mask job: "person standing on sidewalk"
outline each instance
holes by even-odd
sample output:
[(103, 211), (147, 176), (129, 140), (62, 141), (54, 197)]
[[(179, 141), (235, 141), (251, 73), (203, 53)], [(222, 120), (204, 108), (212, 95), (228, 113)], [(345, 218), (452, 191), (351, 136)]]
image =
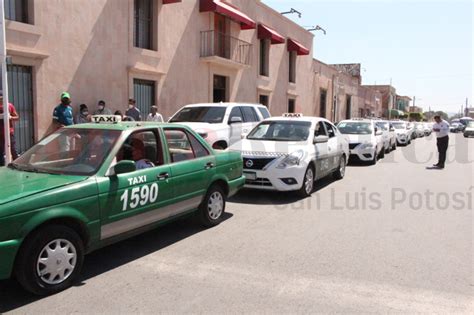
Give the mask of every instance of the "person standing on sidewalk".
[(446, 157), (446, 153), (448, 148), (449, 142), (449, 123), (441, 118), (438, 114), (434, 117), (435, 123), (433, 126), (433, 130), (436, 134), (437, 140), (437, 147), (439, 155), (438, 163), (434, 164), (434, 167), (440, 169), (444, 169), (445, 165)]
[(142, 119), (141, 113), (139, 109), (137, 108), (136, 107), (136, 101), (133, 99), (129, 99), (128, 109), (125, 113), (125, 117), (126, 116), (133, 118), (134, 121), (141, 121)]
[(151, 106), (151, 114), (150, 112), (146, 120), (149, 122), (164, 122), (162, 115), (159, 113), (158, 112), (158, 108), (156, 105), (152, 105), (154, 106)]
[(105, 101), (101, 100), (98, 103), (98, 105), (97, 110), (92, 114), (95, 115), (111, 115), (112, 113), (112, 111), (110, 109), (106, 108), (106, 104)]
[[(13, 104), (7, 102), (8, 104), (10, 133), (10, 149), (12, 160), (18, 159), (18, 154), (16, 150), (16, 143), (14, 134), (14, 130), (13, 123), (19, 120), (19, 116)], [(4, 120), (3, 91), (0, 91), (0, 166), (4, 166), (5, 162), (5, 147)]]
[[(63, 127), (72, 125), (74, 124), (72, 107), (71, 106), (71, 98), (69, 92), (63, 92), (60, 97), (61, 103), (54, 108), (53, 115), (53, 122), (55, 126), (55, 130), (58, 130)], [(68, 152), (71, 147), (71, 139), (66, 136), (59, 138), (60, 152)]]

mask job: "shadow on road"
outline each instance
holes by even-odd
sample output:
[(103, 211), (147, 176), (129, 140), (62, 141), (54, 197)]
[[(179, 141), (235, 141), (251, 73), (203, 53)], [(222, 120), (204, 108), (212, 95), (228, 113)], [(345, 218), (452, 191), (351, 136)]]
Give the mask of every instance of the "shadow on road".
[[(93, 252), (85, 257), (82, 273), (76, 286), (80, 286), (85, 285), (85, 281), (141, 258), (206, 230), (198, 224), (194, 218), (185, 218), (131, 238), (111, 245)], [(19, 284), (14, 280), (8, 280), (4, 281), (0, 281), (0, 314), (10, 311), (39, 300), (43, 298), (31, 294), (23, 290)], [(222, 224), (234, 215), (230, 213), (225, 213)]]
[[(296, 192), (267, 191), (265, 190), (245, 189), (240, 190), (238, 194), (229, 199), (229, 202), (243, 204), (266, 205), (280, 205), (291, 204), (298, 201), (302, 199)], [(315, 193), (329, 185), (335, 181), (330, 175), (315, 182), (314, 187), (313, 193)]]

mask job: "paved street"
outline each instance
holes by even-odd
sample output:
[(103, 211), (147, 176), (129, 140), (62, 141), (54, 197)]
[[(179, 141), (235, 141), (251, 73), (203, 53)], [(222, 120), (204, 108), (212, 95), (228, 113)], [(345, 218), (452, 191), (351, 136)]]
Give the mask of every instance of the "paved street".
[(321, 181), (312, 197), (301, 201), (289, 194), (242, 191), (227, 204), (226, 220), (216, 228), (203, 230), (191, 220), (184, 220), (103, 249), (86, 257), (81, 283), (57, 295), (39, 299), (25, 292), (13, 281), (0, 282), (0, 312), (49, 314), (72, 313), (225, 313), (249, 312), (265, 313), (349, 312), (353, 313), (384, 312), (466, 313), (474, 308), (473, 297), (474, 286), (473, 267), (474, 139), (466, 139), (459, 134), (451, 136), (447, 167), (443, 171), (424, 168), (436, 162), (435, 137), (417, 139), (411, 146), (398, 148), (375, 166), (349, 165), (345, 179), (335, 182), (330, 179)]

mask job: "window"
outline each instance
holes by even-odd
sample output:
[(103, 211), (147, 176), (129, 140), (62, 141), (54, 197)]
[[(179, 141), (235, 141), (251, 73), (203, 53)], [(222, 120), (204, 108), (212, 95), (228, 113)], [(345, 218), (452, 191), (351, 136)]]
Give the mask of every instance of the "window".
[(150, 130), (132, 133), (133, 134), (128, 137), (117, 154), (117, 161), (126, 160), (131, 160), (135, 161), (137, 169), (142, 169), (164, 164), (163, 155), (162, 153), (161, 142), (157, 141), (157, 135), (156, 131)]
[(269, 118), (270, 116), (270, 115), (269, 111), (265, 108), (260, 107), (258, 108), (260, 112), (262, 115), (263, 119)]
[(293, 99), (289, 99), (288, 102), (288, 113), (295, 113), (295, 100)]
[(324, 122), (324, 123), (326, 127), (327, 133), (329, 138), (331, 138), (336, 136), (336, 132), (332, 125), (326, 122)]
[(270, 41), (267, 39), (261, 39), (260, 42), (260, 75), (269, 77), (269, 55)]
[(208, 156), (209, 154), (208, 150), (193, 136), (194, 135), (188, 134), (195, 157), (198, 158)]
[(155, 81), (144, 80), (140, 79), (134, 79), (134, 97), (136, 101), (136, 106), (140, 111), (143, 117), (149, 114), (151, 110), (151, 106), (155, 105)]
[(213, 102), (215, 103), (222, 102), (226, 102), (227, 98), (227, 77), (218, 75), (214, 75), (213, 82)]
[(268, 107), (269, 100), (269, 96), (267, 95), (259, 95), (259, 103), (267, 107)]
[(318, 122), (318, 123), (315, 128), (315, 136), (327, 136), (327, 135), (323, 122)]
[(322, 89), (320, 89), (320, 117), (326, 118), (326, 111), (327, 95), (327, 91)]
[(242, 106), (241, 109), (244, 117), (244, 121), (247, 122), (258, 122), (259, 120), (257, 114), (254, 109), (253, 107), (246, 106)]
[(153, 49), (153, 0), (134, 0), (134, 46), (139, 48), (148, 49)]
[(165, 137), (168, 145), (169, 155), (172, 163), (195, 159), (196, 157), (200, 157), (205, 156), (209, 154), (206, 149), (199, 143), (197, 139), (192, 139), (195, 138), (182, 129), (168, 128), (164, 129)]
[(351, 105), (351, 95), (346, 95), (346, 119), (350, 119), (351, 117), (352, 106)]
[[(244, 120), (242, 112), (239, 106), (232, 108), (230, 115), (229, 116), (229, 123), (232, 122), (237, 122), (237, 120), (235, 120), (235, 118), (240, 118), (240, 122), (243, 122)], [(233, 120), (234, 118), (234, 121)]]
[(295, 51), (291, 51), (290, 53), (289, 51), (289, 82), (294, 83), (296, 82), (296, 59), (297, 55)]
[(5, 4), (4, 8), (5, 12), (5, 19), (6, 19), (23, 23), (28, 23), (28, 0), (5, 0)]

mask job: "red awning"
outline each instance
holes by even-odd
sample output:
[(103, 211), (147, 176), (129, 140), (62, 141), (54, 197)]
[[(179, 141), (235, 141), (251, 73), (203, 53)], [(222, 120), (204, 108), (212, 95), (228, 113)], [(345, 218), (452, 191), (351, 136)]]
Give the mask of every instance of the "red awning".
[(250, 18), (245, 14), (235, 7), (225, 2), (218, 0), (200, 0), (200, 12), (213, 12), (218, 13), (224, 15), (241, 24), (241, 29), (256, 29), (256, 23)]
[(287, 43), (288, 52), (289, 51), (294, 51), (298, 54), (296, 55), (309, 55), (310, 51), (310, 50), (297, 41), (290, 38), (288, 38)]
[(285, 38), (271, 28), (265, 25), (260, 23), (258, 26), (258, 38), (261, 39), (270, 39), (272, 44), (281, 44), (285, 42)]
[(173, 3), (182, 2), (182, 0), (163, 0), (162, 3), (165, 4), (169, 4)]

